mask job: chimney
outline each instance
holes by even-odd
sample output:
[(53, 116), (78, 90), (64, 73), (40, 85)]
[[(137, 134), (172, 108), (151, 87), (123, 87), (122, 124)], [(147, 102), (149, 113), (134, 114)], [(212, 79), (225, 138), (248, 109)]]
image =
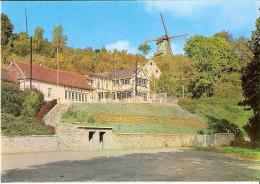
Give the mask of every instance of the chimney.
[(42, 66), (42, 62), (39, 62), (39, 66), (41, 67)]

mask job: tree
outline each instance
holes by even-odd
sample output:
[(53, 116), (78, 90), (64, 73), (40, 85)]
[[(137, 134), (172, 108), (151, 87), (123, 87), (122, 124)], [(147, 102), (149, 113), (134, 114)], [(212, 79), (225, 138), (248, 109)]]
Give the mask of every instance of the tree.
[(12, 36), (12, 34), (14, 27), (7, 15), (6, 15), (2, 13), (1, 14), (1, 45), (7, 45)]
[(254, 114), (253, 117), (250, 118), (248, 124), (243, 127), (249, 136), (252, 142), (253, 141), (260, 141), (260, 87), (260, 19), (259, 17), (256, 21), (256, 30), (251, 32), (253, 33), (252, 34), (250, 42), (249, 41), (250, 48), (254, 55), (252, 60), (247, 66), (244, 74), (242, 77), (242, 81), (243, 93), (245, 97), (245, 99), (243, 103), (244, 106), (249, 107), (248, 109), (252, 109)]
[(195, 61), (200, 74), (199, 79), (195, 87), (195, 96), (198, 97), (205, 95), (209, 97), (214, 95), (214, 88), (213, 88), (215, 84), (220, 84), (223, 74), (230, 74), (234, 72), (238, 72), (240, 69), (236, 56), (229, 44), (224, 38), (208, 37), (208, 38), (201, 36), (195, 36), (188, 40), (184, 47), (185, 54), (190, 58)]
[[(168, 96), (175, 97), (181, 97), (186, 96), (191, 97), (193, 93), (194, 84), (198, 79), (198, 73), (195, 62), (184, 56), (180, 55), (173, 56), (169, 55), (165, 56), (159, 56), (153, 57), (153, 60), (158, 66), (162, 72), (162, 74), (160, 78), (156, 83), (156, 91), (161, 92), (167, 92)], [(151, 89), (153, 89), (153, 82), (150, 84), (152, 85)]]
[(60, 49), (66, 45), (67, 44), (66, 42), (68, 38), (66, 35), (63, 35), (63, 30), (62, 25), (58, 24), (60, 25), (56, 25), (58, 26), (53, 28), (55, 29), (51, 32), (53, 37), (52, 44), (53, 42), (54, 46), (59, 48)]
[(44, 29), (40, 27), (36, 27), (38, 28), (35, 28), (34, 33), (34, 37), (36, 46), (34, 47), (36, 47), (36, 51), (40, 53), (43, 49), (43, 37)]
[(148, 54), (148, 53), (151, 49), (149, 45), (146, 43), (144, 44), (139, 45), (138, 50), (142, 52), (144, 55)]
[(253, 57), (253, 53), (252, 52), (249, 48), (248, 41), (250, 39), (247, 39), (242, 36), (243, 37), (240, 37), (235, 41), (231, 44), (231, 46), (233, 50), (236, 54), (238, 59), (238, 62), (241, 67), (241, 73), (244, 73), (244, 71), (249, 62), (251, 62), (251, 61)]
[(25, 56), (30, 53), (30, 40), (29, 36), (25, 33), (21, 32), (18, 35), (18, 40), (16, 40), (12, 43), (14, 43), (14, 52), (19, 55), (21, 56)]
[(221, 32), (216, 33), (212, 36), (218, 38), (224, 38), (227, 42), (231, 44), (232, 42), (233, 44), (234, 38), (233, 40), (233, 35), (232, 34), (225, 31), (221, 31)]

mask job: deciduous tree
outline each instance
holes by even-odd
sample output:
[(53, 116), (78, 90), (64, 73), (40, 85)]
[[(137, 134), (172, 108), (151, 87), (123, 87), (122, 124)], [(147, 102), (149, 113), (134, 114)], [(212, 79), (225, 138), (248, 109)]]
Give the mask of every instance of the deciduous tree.
[(256, 21), (256, 30), (251, 32), (253, 33), (252, 34), (250, 42), (250, 48), (252, 51), (254, 55), (252, 60), (247, 66), (245, 70), (245, 72), (242, 78), (242, 85), (244, 93), (245, 99), (243, 103), (245, 106), (249, 106), (249, 109), (253, 109), (254, 115), (244, 127), (244, 128), (252, 141), (260, 141), (260, 87), (260, 19), (259, 17)]

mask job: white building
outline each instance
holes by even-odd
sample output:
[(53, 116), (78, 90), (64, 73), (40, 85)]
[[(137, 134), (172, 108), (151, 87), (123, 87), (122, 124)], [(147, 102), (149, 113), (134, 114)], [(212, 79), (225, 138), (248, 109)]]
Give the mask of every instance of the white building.
[(153, 60), (149, 60), (145, 65), (143, 68), (147, 73), (148, 77), (149, 76), (152, 80), (154, 76), (156, 80), (157, 79), (160, 78), (161, 72), (160, 70)]
[[(49, 101), (55, 99), (57, 99), (59, 103), (82, 102), (80, 103), (92, 102), (92, 89), (90, 86), (92, 78), (85, 76), (67, 72), (50, 69), (39, 66), (32, 65), (32, 87), (37, 89), (44, 94), (45, 100)], [(16, 61), (12, 61), (10, 64), (9, 69), (14, 76), (19, 81), (20, 89), (30, 88), (30, 64), (20, 62)]]

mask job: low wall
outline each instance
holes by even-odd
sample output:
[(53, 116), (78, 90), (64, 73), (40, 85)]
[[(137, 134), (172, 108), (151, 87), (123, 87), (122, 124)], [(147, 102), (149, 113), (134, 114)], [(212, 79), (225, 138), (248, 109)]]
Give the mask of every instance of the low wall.
[(106, 150), (129, 149), (141, 149), (175, 147), (195, 146), (222, 145), (230, 145), (234, 138), (234, 134), (199, 135), (189, 134), (142, 134), (128, 133), (112, 134), (112, 128), (106, 127), (89, 127), (72, 125), (60, 123), (57, 123), (56, 128), (56, 136), (36, 136), (14, 137), (11, 138), (7, 137), (2, 137), (2, 153), (21, 153), (55, 151), (61, 150), (66, 151), (83, 151)]
[(187, 135), (169, 134), (115, 134), (114, 137), (115, 135), (114, 141), (115, 139), (120, 149), (130, 149), (151, 148), (157, 148), (174, 147), (195, 146), (196, 140), (196, 135), (192, 135), (186, 134)]
[(26, 136), (22, 137), (18, 136), (14, 137), (8, 137), (2, 136), (1, 139), (1, 150), (3, 154), (14, 153), (21, 153), (38, 152), (57, 151), (58, 151), (58, 147), (57, 136), (42, 136), (38, 135), (40, 136)]
[(225, 145), (230, 145), (233, 140), (234, 142), (234, 134), (232, 133), (217, 133), (216, 135), (215, 133), (216, 139), (216, 146)]

